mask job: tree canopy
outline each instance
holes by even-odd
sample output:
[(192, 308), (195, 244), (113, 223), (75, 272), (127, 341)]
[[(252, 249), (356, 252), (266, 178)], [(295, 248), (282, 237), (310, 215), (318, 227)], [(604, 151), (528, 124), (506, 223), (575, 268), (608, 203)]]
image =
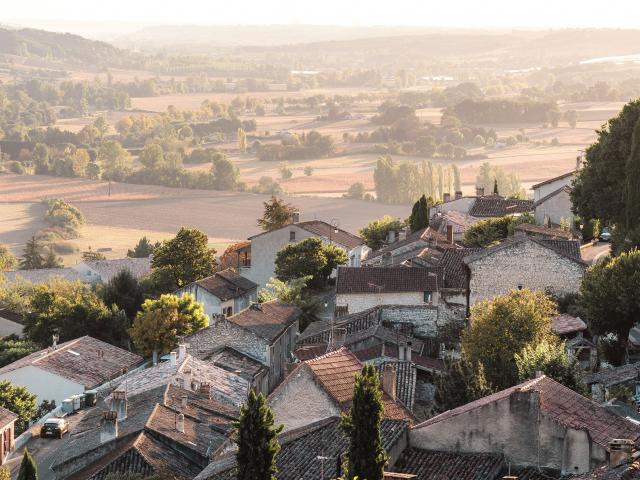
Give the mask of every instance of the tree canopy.
[(295, 207), (274, 196), (267, 202), (264, 202), (264, 213), (262, 218), (258, 219), (258, 224), (263, 230), (268, 231), (276, 230), (286, 225), (293, 223), (294, 216), (298, 211)]
[(402, 221), (386, 215), (379, 219), (372, 221), (359, 232), (360, 235), (364, 240), (367, 246), (373, 250), (377, 250), (383, 247), (388, 237), (390, 231), (398, 232), (403, 229), (405, 225), (403, 221)]
[(16, 435), (20, 434), (28, 428), (29, 422), (36, 413), (36, 396), (32, 394), (24, 387), (16, 385), (6, 380), (0, 380), (0, 406), (16, 414), (18, 417), (16, 424)]
[(490, 394), (492, 392), (485, 378), (483, 364), (474, 365), (466, 360), (462, 359), (448, 364), (445, 372), (437, 378), (436, 384), (435, 403), (437, 411), (442, 412), (453, 409), (471, 402)]
[(413, 206), (411, 215), (409, 219), (410, 228), (412, 233), (420, 230), (425, 228), (429, 226), (429, 209), (430, 203), (427, 199), (425, 195), (422, 195), (419, 200), (415, 202)]

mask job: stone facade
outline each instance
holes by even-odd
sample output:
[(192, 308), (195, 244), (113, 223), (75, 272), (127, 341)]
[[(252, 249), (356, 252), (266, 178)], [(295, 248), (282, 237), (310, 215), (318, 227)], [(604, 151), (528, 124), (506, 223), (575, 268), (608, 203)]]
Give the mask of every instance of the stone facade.
[(571, 172), (571, 173), (557, 177), (548, 181), (537, 184), (532, 187), (534, 194), (534, 201), (536, 202), (540, 200), (555, 191), (563, 187), (567, 186), (571, 186), (576, 174), (575, 172)]
[(465, 260), (470, 270), (470, 283), (469, 287), (470, 305), (492, 298), (518, 288), (525, 288), (550, 292), (556, 294), (577, 293), (587, 265), (579, 260), (570, 258), (527, 238), (523, 238), (518, 241), (509, 242), (478, 255), (469, 256)]
[[(347, 294), (343, 293), (336, 294), (336, 307), (347, 307), (348, 314), (361, 312), (379, 305), (428, 305), (429, 303), (425, 301), (425, 292), (420, 291), (414, 292), (400, 292), (378, 293), (351, 293)], [(438, 299), (438, 292), (432, 292), (432, 303), (436, 306)]]
[(555, 225), (560, 225), (562, 220), (568, 221), (570, 226), (573, 226), (574, 219), (574, 215), (572, 211), (572, 204), (570, 196), (570, 190), (567, 188), (559, 191), (555, 194), (535, 204), (535, 220), (538, 225), (547, 225), (549, 221)]

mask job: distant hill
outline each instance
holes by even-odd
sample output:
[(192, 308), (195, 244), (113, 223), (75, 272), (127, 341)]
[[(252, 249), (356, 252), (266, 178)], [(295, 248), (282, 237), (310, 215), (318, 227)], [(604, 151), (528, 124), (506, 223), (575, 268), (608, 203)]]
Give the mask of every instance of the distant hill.
[(89, 40), (77, 35), (65, 33), (57, 33), (34, 29), (16, 29), (0, 28), (0, 54), (16, 55), (29, 57), (33, 56), (55, 60), (63, 60), (68, 62), (94, 65), (111, 64), (120, 64), (128, 54), (105, 42)]

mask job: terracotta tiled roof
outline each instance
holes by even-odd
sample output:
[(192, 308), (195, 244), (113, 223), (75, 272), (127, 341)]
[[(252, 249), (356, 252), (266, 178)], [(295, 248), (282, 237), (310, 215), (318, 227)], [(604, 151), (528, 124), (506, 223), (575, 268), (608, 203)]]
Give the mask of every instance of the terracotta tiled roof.
[(525, 213), (533, 211), (534, 207), (532, 200), (510, 199), (502, 197), (498, 195), (490, 195), (477, 198), (469, 212), (470, 215), (476, 217), (501, 217), (512, 214)]
[(515, 230), (528, 234), (540, 236), (551, 239), (555, 238), (559, 239), (568, 240), (573, 240), (573, 234), (569, 231), (564, 230), (560, 228), (550, 227), (528, 223), (524, 223), (515, 227)]
[(319, 220), (314, 220), (310, 221), (300, 222), (295, 225), (311, 233), (329, 239), (330, 237), (332, 242), (347, 248), (352, 249), (364, 244), (364, 241), (359, 237), (347, 231), (337, 228), (337, 233), (335, 227), (326, 222)]
[(602, 406), (545, 376), (536, 378), (493, 394), (436, 416), (413, 428), (432, 425), (445, 421), (450, 418), (466, 413), (507, 398), (515, 392), (536, 392), (540, 394), (540, 405), (542, 414), (565, 426), (588, 431), (593, 441), (604, 448), (608, 448), (609, 441), (615, 438), (627, 438), (635, 440), (640, 436), (640, 426), (633, 423), (609, 411)]
[(575, 317), (568, 314), (560, 314), (553, 317), (551, 323), (551, 328), (554, 333), (558, 335), (564, 335), (572, 333), (584, 331), (587, 329), (587, 325), (579, 317)]
[(0, 406), (0, 428), (4, 427), (12, 422), (13, 422), (18, 419), (18, 416), (14, 413)]
[(396, 472), (416, 474), (416, 480), (494, 480), (498, 479), (505, 465), (504, 457), (500, 454), (480, 453), (462, 453), (430, 451), (410, 447), (406, 449), (394, 468)]
[(102, 384), (122, 374), (124, 369), (130, 369), (143, 361), (142, 357), (97, 339), (88, 336), (84, 336), (59, 345), (56, 350), (46, 349), (34, 353), (0, 369), (0, 375), (30, 365), (45, 370), (82, 385), (90, 389)]
[(441, 273), (439, 269), (431, 268), (399, 267), (339, 267), (336, 285), (336, 293), (340, 294), (359, 293), (378, 293), (411, 292), (437, 291)]
[(240, 275), (234, 269), (227, 269), (195, 282), (199, 286), (218, 298), (223, 301), (240, 297), (256, 289), (258, 285), (250, 280)]
[(253, 305), (228, 318), (227, 320), (244, 328), (252, 332), (270, 342), (274, 341), (290, 326), (300, 317), (300, 310), (296, 307), (277, 299), (271, 301)]
[(467, 268), (464, 262), (464, 257), (475, 254), (481, 251), (481, 248), (459, 248), (457, 249), (448, 249), (444, 252), (439, 264), (443, 268), (444, 284), (445, 288), (458, 289), (467, 289)]

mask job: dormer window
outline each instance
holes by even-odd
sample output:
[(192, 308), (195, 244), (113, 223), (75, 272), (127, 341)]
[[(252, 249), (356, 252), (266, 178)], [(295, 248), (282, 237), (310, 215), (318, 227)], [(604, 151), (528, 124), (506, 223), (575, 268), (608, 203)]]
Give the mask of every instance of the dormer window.
[(290, 231), (289, 234), (289, 241), (291, 242), (295, 242), (296, 240), (296, 232), (294, 231)]

